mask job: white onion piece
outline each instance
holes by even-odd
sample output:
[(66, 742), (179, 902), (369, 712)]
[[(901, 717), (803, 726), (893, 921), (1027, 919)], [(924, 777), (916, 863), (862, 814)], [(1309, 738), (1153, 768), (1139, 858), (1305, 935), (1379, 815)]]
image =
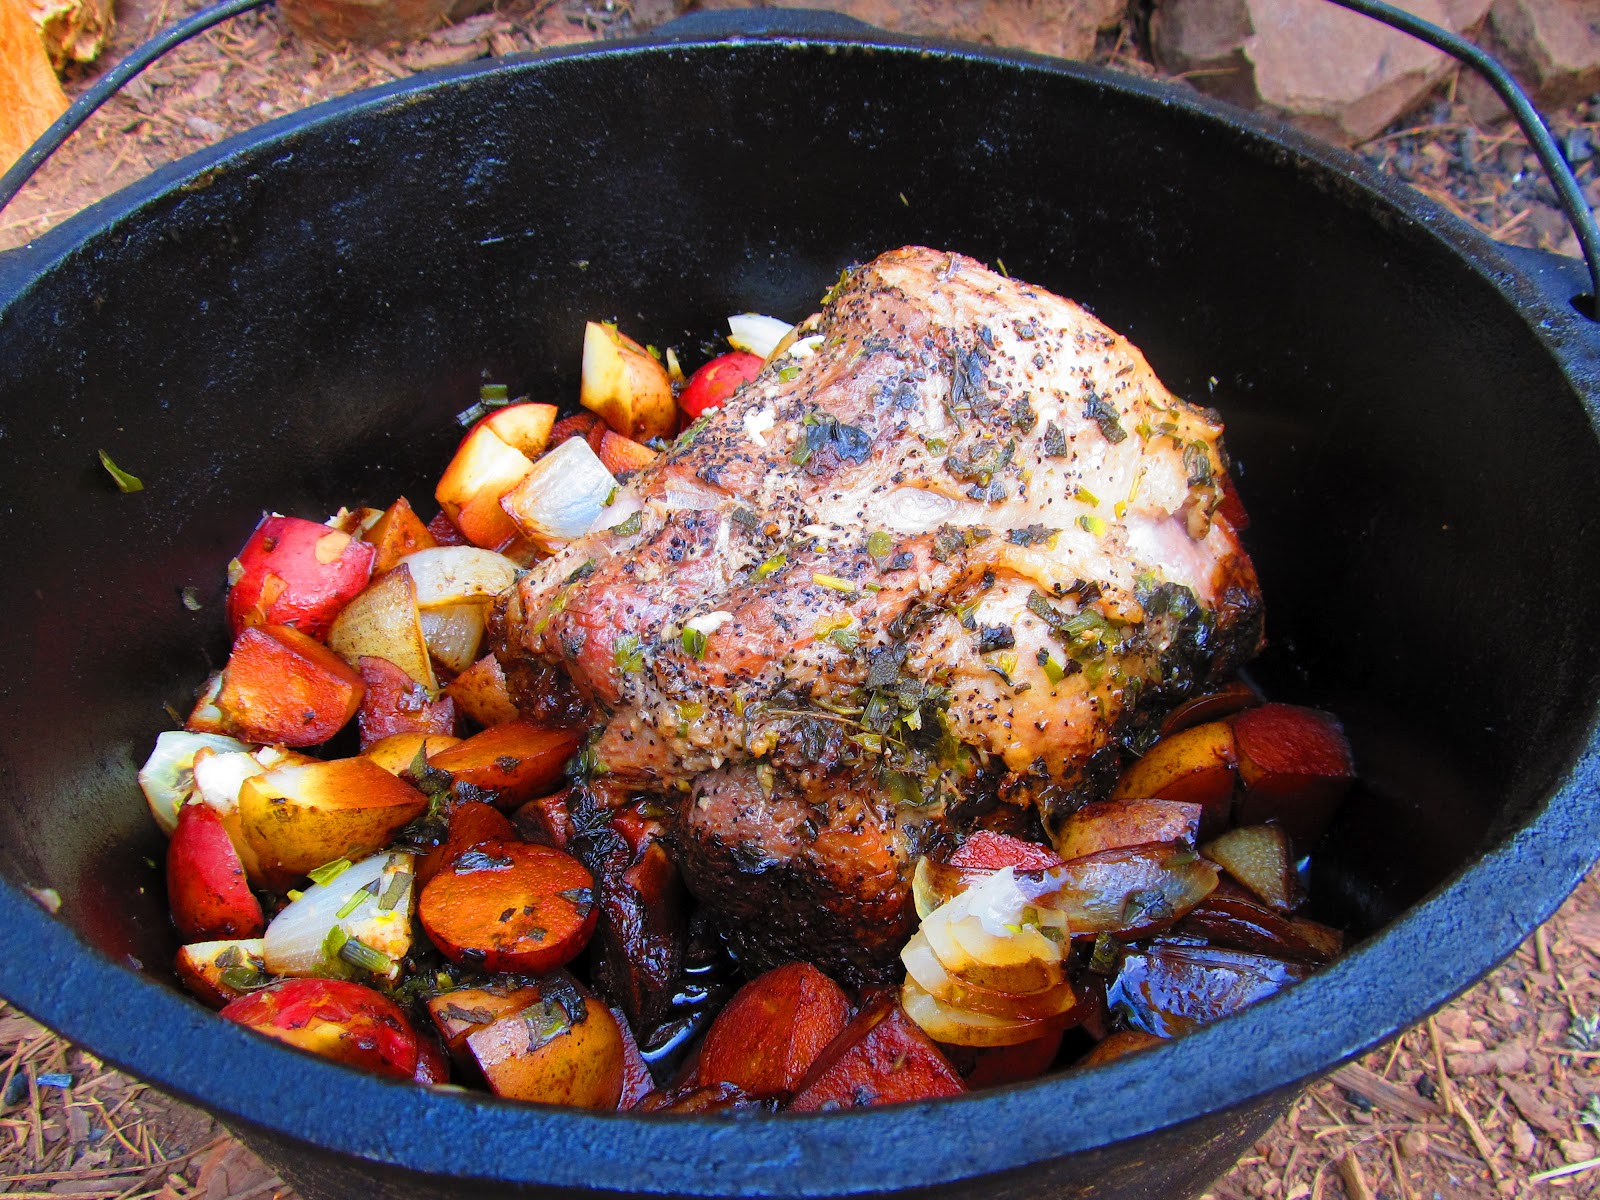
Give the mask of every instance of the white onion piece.
[[(414, 856), (405, 852), (385, 852), (357, 862), (325, 884), (313, 884), (269, 923), (263, 939), (263, 957), (267, 972), (272, 975), (349, 977), (354, 971), (343, 959), (330, 960), (324, 951), (332, 928), (339, 925), (348, 939), (355, 939), (392, 960), (392, 971), (377, 974), (383, 978), (398, 978), (401, 960), (409, 951), (412, 939), (411, 919), (414, 890)], [(337, 914), (364, 888), (366, 894), (342, 917)], [(382, 908), (384, 896), (389, 895), (392, 907)]]
[(477, 651), (483, 637), (486, 623), (485, 606), (478, 603), (462, 603), (420, 611), (420, 618), (424, 639), (433, 658), (455, 673), (463, 671), (477, 660)]
[(1045, 1021), (992, 1016), (952, 1007), (939, 1001), (922, 988), (914, 978), (908, 976), (902, 988), (901, 1003), (905, 1013), (935, 1040), (946, 1044), (985, 1047), (1013, 1045), (1042, 1036), (1052, 1027)]
[(735, 349), (754, 354), (764, 359), (768, 358), (779, 343), (793, 328), (790, 324), (769, 316), (752, 313), (746, 313), (728, 317), (728, 324), (730, 329), (729, 344)]
[(822, 347), (825, 338), (820, 334), (814, 334), (799, 339), (793, 342), (784, 353), (782, 357), (805, 359), (813, 357), (818, 349)]
[(589, 531), (617, 487), (617, 481), (600, 461), (585, 439), (573, 437), (543, 455), (519, 484), (502, 499), (502, 505), (527, 537), (547, 543), (553, 539), (573, 539)]
[(237, 809), (239, 793), (244, 780), (267, 773), (267, 768), (248, 750), (230, 752), (216, 751), (198, 755), (193, 770), (195, 792), (199, 799), (222, 815), (229, 815)]
[(592, 533), (607, 530), (625, 521), (636, 512), (642, 511), (643, 505), (642, 500), (630, 493), (624, 492), (618, 494), (611, 504), (604, 506), (587, 532)]
[(503, 555), (481, 548), (463, 545), (428, 548), (408, 555), (403, 560), (410, 570), (416, 589), (418, 608), (424, 610), (469, 602), (488, 603), (515, 583), (518, 567), (512, 560)]
[(164, 731), (158, 735), (155, 746), (138, 775), (137, 780), (158, 825), (169, 836), (176, 830), (178, 809), (195, 792), (194, 761), (197, 750), (206, 749), (222, 754), (249, 750), (249, 745), (233, 738), (215, 734), (192, 733), (187, 731)]

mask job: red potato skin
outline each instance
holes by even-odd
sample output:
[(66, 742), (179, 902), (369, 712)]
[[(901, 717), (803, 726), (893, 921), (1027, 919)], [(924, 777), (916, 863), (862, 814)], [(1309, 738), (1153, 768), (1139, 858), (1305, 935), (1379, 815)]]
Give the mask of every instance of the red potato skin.
[(451, 776), (453, 793), (461, 800), (488, 800), (505, 809), (516, 808), (530, 799), (550, 792), (562, 779), (566, 762), (576, 750), (582, 735), (579, 730), (546, 728), (521, 720), (494, 726), (429, 758), (429, 766)]
[(568, 850), (571, 821), (566, 802), (572, 789), (565, 789), (551, 795), (534, 799), (519, 807), (513, 815), (514, 825), (526, 840), (541, 842), (561, 850)]
[(588, 869), (574, 857), (542, 845), (501, 840), (484, 842), (472, 849), (489, 860), (503, 860), (505, 864), (480, 869), (460, 855), (422, 889), (418, 915), (431, 941), (447, 958), (492, 972), (542, 974), (568, 963), (584, 948), (598, 921), (599, 907), (594, 901), (594, 879)]
[(925, 1100), (961, 1094), (968, 1088), (931, 1039), (904, 1013), (894, 996), (884, 996), (863, 1009), (828, 1046), (801, 1083), (789, 1110), (803, 1112), (822, 1111)]
[(253, 625), (292, 625), (313, 638), (323, 639), (337, 614), (369, 582), (376, 554), (375, 547), (319, 523), (295, 517), (265, 516), (237, 556), (241, 572), (227, 594), (227, 617), (234, 636)]
[(694, 372), (678, 398), (679, 407), (690, 420), (696, 419), (709, 410), (721, 407), (737, 388), (757, 375), (764, 361), (757, 355), (741, 351), (734, 351), (714, 358)]
[(373, 1073), (414, 1080), (420, 1055), (418, 1034), (396, 1004), (369, 987), (339, 979), (290, 979), (237, 999), (221, 1010), (221, 1016), (280, 1041)]
[(974, 1090), (1021, 1082), (1036, 1078), (1050, 1069), (1059, 1053), (1064, 1031), (1057, 1029), (1042, 1037), (1009, 1046), (977, 1049), (973, 1051), (973, 1066), (963, 1074), (967, 1086)]
[(539, 1000), (541, 992), (537, 985), (514, 987), (504, 984), (495, 984), (488, 987), (461, 989), (436, 996), (426, 1001), (426, 1007), (445, 1048), (465, 1075), (476, 1074), (477, 1065), (466, 1043), (468, 1036), (498, 1019), (522, 1010)]
[(792, 963), (770, 970), (744, 986), (719, 1013), (708, 1032), (699, 1058), (697, 1078), (701, 1087), (727, 1082), (752, 1095), (767, 1095), (792, 1093), (819, 1057), (849, 1022), (849, 1001), (840, 987), (810, 963)]
[(1094, 801), (1085, 804), (1068, 818), (1057, 840), (1058, 847), (1067, 859), (1095, 854), (1103, 851), (1159, 842), (1186, 841), (1192, 844), (1197, 837), (1203, 811), (1202, 806), (1174, 801), (1129, 798), (1120, 800)]
[(427, 523), (426, 530), (437, 546), (447, 546), (470, 545), (469, 541), (447, 514), (441, 511)]
[(413, 1077), (416, 1083), (432, 1086), (449, 1083), (451, 1074), (449, 1058), (436, 1037), (425, 1033), (417, 1033), (418, 1057)]
[(425, 689), (403, 670), (386, 659), (363, 655), (359, 662), (359, 674), (365, 689), (357, 712), (361, 751), (365, 752), (375, 743), (395, 734), (413, 733), (454, 735), (457, 724), (455, 702), (448, 695), (431, 701)]
[(169, 901), (174, 922), (184, 943), (255, 938), (262, 936), (266, 924), (261, 904), (249, 888), (242, 863), (218, 813), (204, 803), (190, 803), (179, 811), (177, 827), (167, 850), (167, 877)]
[(617, 1105), (619, 1111), (631, 1110), (655, 1090), (654, 1080), (625, 1016), (620, 1009), (612, 1007), (610, 1011), (617, 1024), (623, 1043), (623, 1081), (622, 1092)]
[(250, 741), (296, 747), (314, 746), (331, 738), (357, 713), (366, 689), (359, 674), (327, 647), (291, 626), (267, 625), (245, 629), (234, 642), (216, 702), (238, 735)]
[(573, 437), (580, 437), (587, 441), (598, 457), (605, 434), (609, 431), (609, 427), (604, 420), (595, 413), (584, 411), (558, 420), (551, 431), (548, 445), (550, 449)]
[(1043, 870), (1063, 865), (1063, 860), (1049, 847), (1017, 838), (1007, 834), (981, 830), (972, 834), (949, 858), (948, 864), (965, 872), (988, 873), (1011, 867), (1017, 870)]
[(516, 833), (510, 820), (492, 805), (480, 802), (470, 802), (457, 806), (450, 814), (446, 839), (417, 862), (415, 875), (417, 886), (424, 886), (436, 875), (467, 850), (481, 843), (493, 840), (516, 840)]
[(1261, 697), (1246, 684), (1235, 681), (1224, 685), (1214, 691), (1193, 697), (1181, 703), (1167, 714), (1160, 727), (1160, 737), (1164, 738), (1192, 727), (1226, 719), (1245, 709), (1261, 704)]
[(1337, 718), (1320, 710), (1285, 704), (1271, 703), (1239, 713), (1232, 721), (1239, 757), (1239, 775), (1243, 788), (1236, 815), (1237, 824), (1250, 825), (1274, 821), (1283, 826), (1300, 852), (1308, 851), (1325, 830), (1339, 804), (1356, 781), (1351, 747)]

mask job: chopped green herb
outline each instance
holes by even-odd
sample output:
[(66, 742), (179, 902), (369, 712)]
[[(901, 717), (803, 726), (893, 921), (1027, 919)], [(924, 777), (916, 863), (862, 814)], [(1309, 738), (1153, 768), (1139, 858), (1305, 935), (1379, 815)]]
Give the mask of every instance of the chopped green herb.
[(198, 611), (203, 607), (196, 588), (190, 586), (181, 589), (180, 598), (183, 605), (188, 611)]
[(412, 881), (412, 874), (408, 871), (398, 871), (393, 874), (387, 887), (380, 898), (377, 906), (380, 912), (389, 912), (394, 910), (400, 903)]
[(618, 636), (613, 645), (613, 653), (614, 665), (625, 674), (637, 673), (643, 668), (644, 656), (638, 635), (629, 633)]
[(707, 635), (700, 631), (691, 627), (684, 627), (680, 640), (683, 651), (696, 660), (703, 660), (707, 650)]
[(780, 382), (787, 383), (792, 381), (800, 375), (801, 368), (797, 365), (791, 365), (780, 368), (778, 372), (778, 377)]
[(379, 888), (378, 880), (373, 880), (356, 890), (337, 911), (336, 916), (341, 920), (351, 915), (367, 900), (377, 895)]
[(312, 882), (319, 885), (324, 885), (337, 878), (353, 865), (349, 859), (341, 857), (312, 870), (307, 873)]
[(630, 537), (640, 533), (642, 526), (642, 510), (636, 510), (624, 520), (611, 527), (610, 532), (620, 537)]
[(856, 630), (849, 628), (841, 628), (833, 631), (828, 635), (830, 641), (842, 650), (850, 652), (855, 650), (859, 642), (859, 636)]
[(341, 950), (350, 937), (341, 925), (336, 924), (329, 929), (322, 945), (324, 957), (330, 960), (337, 959)]
[(389, 956), (366, 945), (358, 939), (353, 938), (343, 943), (338, 952), (339, 958), (353, 966), (376, 975), (386, 974), (394, 968), (394, 962)]
[(1048, 421), (1045, 427), (1043, 439), (1044, 455), (1051, 458), (1062, 458), (1069, 457), (1071, 453), (1070, 445), (1061, 429), (1052, 421)]
[(118, 467), (103, 449), (98, 451), (99, 460), (106, 471), (110, 474), (119, 490), (124, 494), (142, 491), (144, 486), (141, 480)]
[(855, 584), (851, 581), (832, 574), (813, 572), (811, 576), (812, 582), (819, 586), (843, 593), (854, 593), (857, 589)]
[(1088, 514), (1077, 517), (1077, 524), (1083, 529), (1096, 537), (1102, 536), (1106, 533), (1108, 526), (1106, 521), (1102, 518)]
[(887, 533), (881, 530), (872, 532), (868, 537), (866, 547), (868, 555), (876, 561), (886, 559), (892, 552), (894, 548), (894, 539)]
[(785, 552), (779, 552), (768, 559), (757, 567), (754, 572), (754, 578), (758, 580), (766, 579), (787, 565), (787, 556)]
[(1065, 676), (1065, 666), (1049, 651), (1042, 648), (1039, 652), (1039, 662), (1048, 681), (1053, 685), (1058, 684)]

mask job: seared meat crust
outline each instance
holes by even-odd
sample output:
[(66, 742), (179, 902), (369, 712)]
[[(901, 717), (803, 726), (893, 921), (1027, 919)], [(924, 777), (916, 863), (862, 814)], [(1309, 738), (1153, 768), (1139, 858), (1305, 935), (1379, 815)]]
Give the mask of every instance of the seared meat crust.
[(635, 533), (591, 532), (522, 579), (514, 639), (534, 662), (561, 667), (600, 716), (594, 759), (621, 783), (687, 799), (672, 829), (690, 889), (720, 913), (782, 913), (778, 920), (725, 922), (754, 966), (799, 957), (868, 977), (888, 964), (908, 931), (906, 879), (916, 844), (946, 823), (957, 798), (996, 779), (1004, 799), (1037, 807), (1048, 831), (1098, 785), (1142, 725), (1200, 684), (1233, 670), (1259, 647), (1260, 589), (1233, 527), (1218, 512), (1225, 472), (1216, 417), (1169, 394), (1136, 349), (1074, 304), (950, 254), (909, 246), (851, 272), (802, 330), (801, 354), (781, 357), (625, 486), (608, 524), (639, 514)]

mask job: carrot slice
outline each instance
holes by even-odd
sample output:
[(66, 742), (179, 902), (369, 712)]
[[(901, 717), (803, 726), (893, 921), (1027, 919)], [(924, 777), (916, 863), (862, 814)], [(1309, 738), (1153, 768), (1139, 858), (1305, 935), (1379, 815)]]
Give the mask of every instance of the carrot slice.
[(549, 793), (562, 780), (565, 764), (577, 748), (582, 735), (579, 730), (543, 728), (527, 721), (514, 721), (489, 728), (429, 759), (429, 766), (450, 776), (452, 788), (458, 800), (488, 800), (503, 808), (513, 808), (537, 796)]
[(849, 1003), (841, 987), (810, 963), (796, 962), (769, 971), (742, 987), (717, 1017), (707, 1035), (697, 1068), (700, 1085), (731, 1083), (746, 1092), (760, 1095), (792, 1092), (822, 1052), (845, 1026), (849, 1016)]
[(551, 847), (494, 839), (468, 850), (440, 872), (423, 888), (418, 916), (433, 943), (450, 959), (487, 970), (540, 974), (567, 963), (583, 949), (598, 920), (593, 877), (577, 859)]
[(493, 840), (515, 840), (516, 834), (510, 821), (494, 806), (480, 802), (470, 802), (456, 806), (449, 816), (447, 838), (421, 859), (416, 865), (416, 881), (424, 887), (431, 879), (463, 853), (480, 843)]

